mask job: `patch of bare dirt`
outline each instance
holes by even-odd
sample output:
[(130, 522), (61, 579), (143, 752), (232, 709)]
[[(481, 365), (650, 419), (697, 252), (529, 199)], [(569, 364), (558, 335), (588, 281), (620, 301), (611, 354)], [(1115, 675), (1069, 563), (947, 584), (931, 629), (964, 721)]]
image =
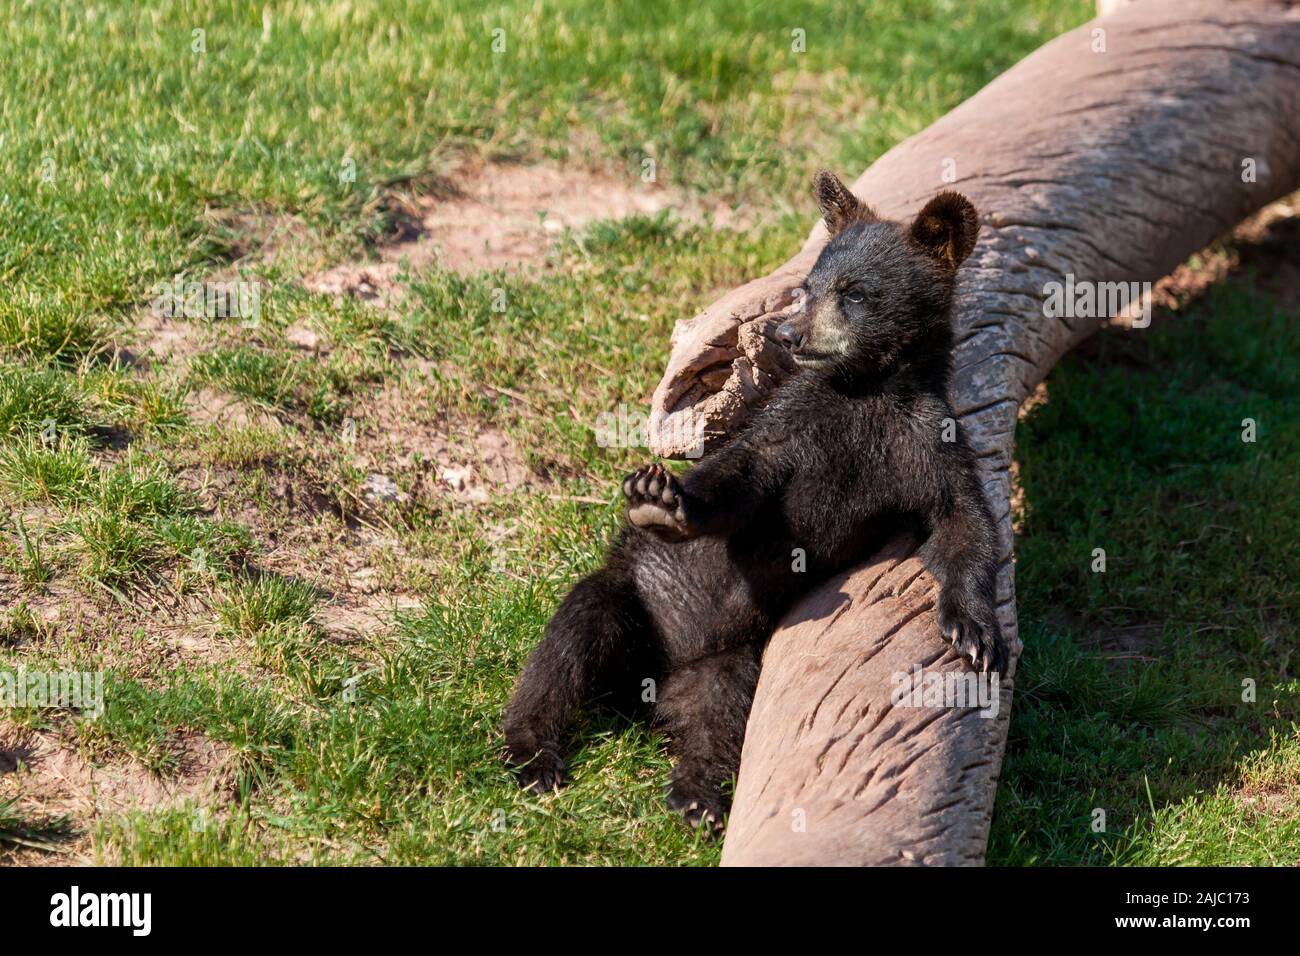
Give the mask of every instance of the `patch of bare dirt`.
[[(254, 573), (270, 573), (304, 581), (318, 590), (324, 599), (317, 617), (327, 637), (345, 642), (371, 637), (390, 625), (396, 610), (410, 610), (421, 605), (410, 589), (420, 587), (421, 557), (408, 554), (399, 537), (387, 525), (388, 516), (376, 510), (383, 505), (348, 493), (339, 467), (346, 462), (348, 472), (372, 459), (354, 456), (352, 448), (335, 440), (305, 448), (295, 447), (294, 436), (286, 431), (285, 458), (259, 459), (236, 467), (224, 465), (184, 468), (176, 474), (179, 483), (194, 493), (200, 506), (215, 519), (232, 522), (249, 529), (255, 541)], [(209, 613), (207, 629), (191, 629), (175, 637), (196, 655), (224, 652), (244, 657), (238, 644), (218, 638)], [(420, 478), (388, 468), (412, 489)], [(359, 425), (355, 445), (369, 444), (369, 431)]]
[[(421, 601), (409, 595), (371, 594), (361, 592), (346, 594), (329, 603), (319, 610), (317, 618), (326, 635), (335, 640), (348, 642), (369, 640), (392, 626), (394, 620), (399, 614), (418, 611), (422, 605)], [(349, 583), (363, 588), (374, 580), (374, 569), (367, 566), (359, 569)]]
[(545, 268), (548, 256), (567, 230), (576, 230), (596, 220), (617, 220), (638, 214), (653, 215), (667, 209), (686, 220), (696, 221), (709, 214), (717, 224), (725, 224), (733, 218), (729, 207), (719, 203), (709, 204), (678, 191), (644, 181), (631, 174), (622, 176), (545, 164), (527, 165), (467, 160), (453, 170), (437, 194), (414, 200), (410, 212), (415, 226), (407, 238), (380, 247), (377, 261), (343, 264), (304, 279), (305, 288), (322, 294), (349, 295), (383, 304), (400, 294), (397, 280), (407, 266), (413, 274), (434, 265), (461, 272), (477, 272), (502, 268), (523, 270)]
[(240, 397), (206, 387), (186, 394), (185, 401), (187, 414), (193, 423), (204, 426), (219, 424), (240, 427), (255, 427), (279, 432), (283, 430), (279, 419), (271, 413)]
[(147, 360), (164, 365), (172, 364), (183, 366), (195, 354), (204, 348), (206, 338), (194, 324), (184, 319), (165, 316), (156, 313), (150, 308), (139, 313), (133, 325)]
[(1024, 420), (1034, 412), (1039, 407), (1046, 404), (1049, 399), (1048, 385), (1044, 381), (1038, 383), (1034, 390), (1021, 405), (1018, 411), (1018, 420)]
[(1275, 295), (1284, 308), (1300, 313), (1300, 194), (1295, 194), (1262, 210), (1235, 230), (1234, 237), (1239, 242), (1239, 269), (1251, 272), (1263, 288)]
[(490, 428), (475, 432), (456, 444), (442, 439), (433, 450), (434, 460), (438, 463), (437, 476), (440, 487), (452, 496), (471, 502), (486, 503), (493, 494), (506, 493), (537, 484), (537, 479), (525, 465), (522, 453), (505, 434)]
[[(193, 803), (204, 807), (227, 802), (234, 780), (234, 753), (230, 748), (197, 732), (185, 731), (172, 738), (168, 754), (171, 771), (157, 775), (129, 758), (100, 763), (88, 758), (74, 742), (55, 732), (24, 728), (7, 721), (0, 721), (0, 801), (13, 800), (18, 815), (40, 820), (63, 819), (72, 839), (63, 852), (83, 855), (89, 849), (87, 835), (99, 818), (137, 811), (147, 812)], [(41, 861), (31, 854), (25, 862), (55, 862), (59, 859)]]
[[(402, 532), (407, 520), (422, 524), (448, 505), (478, 507), (510, 492), (545, 488), (550, 479), (533, 471), (519, 445), (503, 430), (488, 423), (452, 416), (439, 406), (434, 391), (418, 379), (391, 383), (357, 400), (337, 432), (304, 440), (289, 430), (278, 453), (244, 463), (191, 465), (177, 472), (177, 480), (195, 494), (201, 507), (214, 517), (247, 527), (255, 538), (256, 569), (312, 583), (324, 597), (316, 618), (328, 638), (348, 643), (382, 637), (399, 613), (416, 610), (438, 574), (436, 561)], [(198, 631), (187, 636), (200, 654), (213, 638)], [(356, 488), (358, 474), (366, 480)]]
[(262, 261), (275, 262), (283, 258), (296, 258), (301, 256), (305, 249), (317, 250), (316, 234), (308, 223), (300, 216), (260, 209), (233, 209), (214, 207), (207, 211), (203, 219), (209, 236), (226, 259), (236, 262), (254, 255)]
[(1028, 515), (1027, 504), (1020, 478), (1019, 461), (1013, 457), (1009, 469), (1010, 497), (1009, 503), (1013, 534), (1018, 541), (1023, 532)]
[(165, 586), (131, 592), (124, 604), (108, 594), (79, 585), (73, 578), (60, 576), (42, 587), (23, 587), (6, 571), (0, 571), (0, 645), (26, 654), (60, 656), (71, 643), (129, 677), (149, 682), (159, 671), (197, 661), (239, 667), (240, 648), (217, 636), (210, 606), (197, 594), (180, 594)]
[(1245, 788), (1236, 795), (1237, 801), (1257, 814), (1271, 818), (1300, 816), (1300, 789), (1293, 787), (1280, 787), (1273, 789)]
[(76, 746), (47, 731), (29, 731), (12, 747), (6, 747), (7, 761), (16, 768), (4, 778), (4, 786), (20, 805), (26, 800), (35, 800), (43, 812), (82, 818), (140, 810), (151, 811), (193, 800), (214, 798), (229, 784), (233, 750), (196, 732), (183, 733), (173, 740), (174, 773), (158, 776), (134, 761), (118, 760), (99, 765), (86, 759)]
[[(1013, 534), (1018, 538), (1023, 532), (1029, 513), (1029, 508), (1020, 479), (1019, 462), (1013, 457), (1009, 470), (1010, 492), (1010, 506)], [(1049, 396), (1046, 381), (1039, 383), (1018, 409), (1018, 419), (1024, 421), (1038, 408), (1047, 403)]]
[(485, 503), (498, 495), (541, 485), (545, 480), (530, 470), (522, 450), (503, 432), (487, 424), (453, 420), (429, 405), (428, 397), (423, 390), (388, 386), (357, 408), (355, 454), (358, 466), (384, 475), (414, 474), (431, 467), (438, 494), (469, 503)]

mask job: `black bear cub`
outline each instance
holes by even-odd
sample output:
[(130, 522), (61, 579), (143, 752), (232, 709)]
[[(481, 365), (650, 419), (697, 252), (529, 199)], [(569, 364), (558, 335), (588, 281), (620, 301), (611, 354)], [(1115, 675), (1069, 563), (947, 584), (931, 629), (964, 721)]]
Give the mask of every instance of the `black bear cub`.
[(965, 198), (949, 191), (936, 196), (908, 226), (879, 218), (831, 173), (822, 171), (814, 187), (831, 238), (806, 280), (799, 310), (776, 331), (799, 369), (735, 436), (679, 479), (659, 464), (645, 466), (623, 481), (629, 524), (615, 541), (602, 568), (575, 584), (529, 659), (506, 712), (506, 755), (524, 787), (547, 791), (563, 783), (562, 737), (578, 706), (602, 697), (616, 706), (651, 699), (653, 717), (667, 732), (675, 761), (667, 801), (692, 824), (720, 830), (727, 803), (723, 788), (736, 772), (764, 645), (785, 610), (820, 581), (867, 558), (903, 522), (927, 535), (921, 556), (940, 584), (938, 616), (944, 638), (982, 670), (1002, 670), (1006, 653), (995, 612), (996, 532), (971, 452), (956, 430), (948, 394), (953, 344), (950, 313), (956, 270), (975, 245), (977, 213)]

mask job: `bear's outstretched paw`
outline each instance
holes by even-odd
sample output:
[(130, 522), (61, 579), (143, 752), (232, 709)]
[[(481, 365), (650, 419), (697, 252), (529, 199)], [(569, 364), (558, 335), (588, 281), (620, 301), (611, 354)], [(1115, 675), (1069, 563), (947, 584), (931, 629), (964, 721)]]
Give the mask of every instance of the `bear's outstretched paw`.
[(978, 671), (1004, 674), (1008, 662), (1008, 652), (994, 613), (991, 608), (984, 616), (992, 623), (986, 626), (980, 623), (957, 602), (941, 597), (938, 612), (939, 624), (942, 636), (963, 657), (967, 658)]
[(693, 533), (684, 513), (684, 494), (680, 481), (662, 465), (656, 463), (641, 468), (624, 479), (622, 489), (628, 503), (628, 519), (634, 526), (669, 539), (689, 538)]
[(711, 838), (721, 837), (725, 829), (726, 803), (720, 791), (700, 786), (689, 786), (675, 781), (669, 788), (666, 800), (668, 807), (681, 815), (692, 828), (701, 830)]

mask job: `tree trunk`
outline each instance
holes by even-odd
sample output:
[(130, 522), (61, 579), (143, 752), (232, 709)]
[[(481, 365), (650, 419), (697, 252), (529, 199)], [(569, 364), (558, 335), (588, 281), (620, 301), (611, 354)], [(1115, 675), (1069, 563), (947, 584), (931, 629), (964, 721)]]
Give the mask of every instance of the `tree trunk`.
[[(981, 212), (981, 240), (960, 273), (954, 319), (958, 339), (952, 400), (984, 471), (986, 490), (1000, 529), (999, 611), (1016, 657), (1019, 651), (1014, 593), (1009, 471), (1018, 406), (1063, 354), (1110, 319), (1108, 315), (1049, 317), (1044, 305), (1048, 283), (1153, 282), (1259, 207), (1300, 187), (1300, 5), (1274, 0), (1151, 0), (1118, 9), (1045, 45), (932, 126), (892, 149), (861, 176), (852, 188), (884, 215), (905, 220), (936, 192), (949, 187), (965, 194)], [(749, 723), (722, 862), (728, 864), (981, 864), (1008, 725), (1012, 680), (1003, 680), (995, 719), (972, 709), (891, 705), (896, 673), (963, 670), (966, 666), (940, 639), (934, 615), (935, 584), (915, 556), (916, 542), (899, 538), (866, 563), (820, 587), (792, 610), (770, 641)], [(827, 237), (819, 223), (800, 252), (775, 272), (735, 290), (674, 331), (669, 367), (653, 399), (654, 451), (670, 457), (686, 456), (700, 430), (710, 443), (740, 422), (751, 405), (784, 375), (768, 334)]]

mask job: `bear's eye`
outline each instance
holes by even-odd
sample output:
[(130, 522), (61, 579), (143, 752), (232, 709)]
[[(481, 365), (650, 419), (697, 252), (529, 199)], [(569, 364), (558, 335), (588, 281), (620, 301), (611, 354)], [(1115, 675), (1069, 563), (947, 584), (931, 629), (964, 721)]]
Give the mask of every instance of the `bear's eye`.
[(843, 294), (844, 300), (850, 303), (859, 304), (865, 301), (865, 293), (859, 288), (855, 288), (847, 290)]

